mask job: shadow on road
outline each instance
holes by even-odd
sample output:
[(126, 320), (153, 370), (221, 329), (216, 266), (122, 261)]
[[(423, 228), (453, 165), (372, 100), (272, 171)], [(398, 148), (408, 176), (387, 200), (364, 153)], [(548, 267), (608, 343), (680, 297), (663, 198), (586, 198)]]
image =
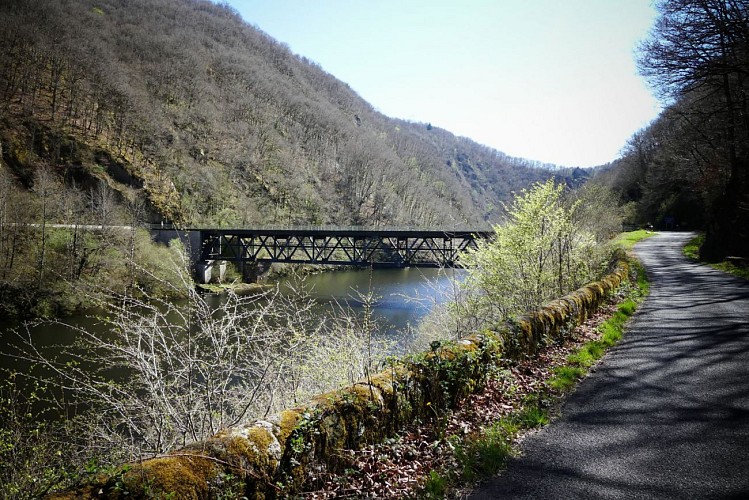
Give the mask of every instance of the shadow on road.
[(470, 498), (749, 498), (749, 282), (685, 260), (680, 249), (692, 234), (666, 233), (642, 242), (635, 248), (651, 279), (651, 294), (630, 325), (624, 340), (608, 354), (598, 370), (585, 380), (565, 404), (560, 419), (525, 441), (523, 456), (510, 462), (508, 470), (476, 491)]

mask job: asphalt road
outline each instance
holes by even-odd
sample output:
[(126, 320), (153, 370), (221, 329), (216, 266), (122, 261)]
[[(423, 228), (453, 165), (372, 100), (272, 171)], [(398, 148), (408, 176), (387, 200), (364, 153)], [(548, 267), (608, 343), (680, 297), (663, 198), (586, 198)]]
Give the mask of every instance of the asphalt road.
[(524, 441), (522, 457), (511, 460), (507, 470), (475, 491), (470, 499), (511, 498), (515, 499), (656, 498), (737, 498), (749, 499), (749, 282), (685, 260), (680, 249), (693, 233), (663, 233), (638, 243), (635, 248), (651, 278), (651, 294), (630, 323), (623, 341), (609, 352), (596, 371), (583, 381), (562, 409), (562, 417)]

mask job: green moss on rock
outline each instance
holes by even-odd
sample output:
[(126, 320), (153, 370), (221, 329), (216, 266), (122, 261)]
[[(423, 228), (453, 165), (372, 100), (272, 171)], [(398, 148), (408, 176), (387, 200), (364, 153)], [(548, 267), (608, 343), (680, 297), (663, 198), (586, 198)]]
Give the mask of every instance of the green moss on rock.
[[(340, 452), (344, 449), (357, 449), (395, 433), (404, 424), (417, 418), (430, 419), (450, 408), (463, 396), (479, 387), (499, 358), (532, 356), (545, 342), (564, 336), (571, 325), (582, 323), (598, 308), (604, 299), (628, 277), (628, 266), (620, 264), (610, 275), (598, 282), (591, 283), (520, 318), (512, 324), (499, 325), (480, 334), (471, 335), (454, 343), (444, 344), (407, 362), (394, 363), (389, 368), (351, 386), (317, 396), (308, 407), (284, 411), (272, 418), (247, 425), (224, 430), (206, 441), (188, 446), (173, 456), (149, 460), (131, 469), (119, 478), (109, 478), (109, 490), (90, 485), (71, 496), (59, 496), (55, 498), (78, 498), (77, 493), (86, 491), (91, 498), (96, 491), (112, 491), (113, 481), (121, 480), (131, 498), (143, 498), (152, 492), (184, 498), (207, 498), (221, 473), (240, 474), (245, 482), (247, 498), (262, 498), (294, 494), (302, 486), (312, 470), (319, 467), (335, 470), (341, 465)], [(274, 483), (286, 483), (281, 494)]]
[(190, 500), (205, 499), (209, 498), (209, 484), (218, 475), (219, 469), (216, 463), (205, 457), (196, 456), (173, 456), (151, 459), (134, 466), (121, 477), (121, 481), (109, 488), (109, 492), (103, 496), (111, 498), (113, 493), (115, 498), (149, 498), (170, 497)]

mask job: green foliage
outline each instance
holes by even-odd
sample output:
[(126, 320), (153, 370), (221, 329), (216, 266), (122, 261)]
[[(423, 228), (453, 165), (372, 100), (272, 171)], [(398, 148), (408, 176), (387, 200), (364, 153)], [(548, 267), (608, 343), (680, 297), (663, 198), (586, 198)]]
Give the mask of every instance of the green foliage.
[(554, 369), (554, 375), (549, 382), (550, 387), (562, 392), (565, 392), (570, 390), (576, 385), (579, 380), (585, 376), (587, 372), (585, 368), (578, 366), (562, 366)]
[(86, 194), (74, 185), (67, 186), (53, 171), (38, 171), (36, 177), (38, 188), (30, 192), (18, 185), (7, 170), (0, 167), (0, 280), (0, 317), (65, 316), (90, 308), (113, 295), (145, 293), (156, 297), (175, 296), (176, 289), (163, 284), (177, 282), (174, 263), (182, 260), (182, 250), (178, 245), (164, 246), (153, 242), (148, 231), (139, 227), (141, 207), (129, 202), (128, 208), (115, 205), (116, 194), (100, 183)]
[(461, 466), (461, 475), (463, 480), (470, 482), (489, 477), (505, 467), (508, 459), (514, 454), (513, 441), (520, 432), (546, 425), (549, 421), (549, 413), (534, 402), (529, 400), (521, 409), (501, 418), (482, 432), (463, 439), (453, 438), (453, 444), (457, 461)]
[(621, 231), (625, 213), (624, 207), (619, 207), (618, 198), (616, 192), (598, 183), (588, 182), (569, 194), (570, 201), (577, 203), (573, 216), (576, 225), (595, 236), (596, 243), (603, 245), (607, 244), (615, 235)]
[(440, 499), (444, 498), (447, 492), (448, 480), (436, 471), (430, 471), (425, 483), (423, 492), (426, 498), (433, 499)]
[[(746, 260), (737, 259), (735, 260), (726, 260), (719, 262), (708, 262), (707, 264), (716, 269), (745, 279), (749, 279), (749, 265)], [(705, 235), (701, 234), (690, 240), (684, 247), (683, 250), (684, 255), (689, 259), (696, 262), (702, 262), (700, 250), (704, 244), (705, 240)]]
[(645, 269), (639, 261), (632, 261), (631, 266), (636, 275), (636, 281), (637, 285), (636, 289), (632, 291), (631, 299), (638, 303), (648, 295), (650, 290), (650, 283)]
[(623, 314), (627, 316), (631, 316), (634, 312), (638, 304), (633, 299), (629, 299), (618, 306), (618, 310)]
[(53, 394), (47, 386), (35, 381), (26, 381), (13, 372), (2, 370), (0, 382), (0, 498), (27, 499), (38, 498), (55, 489), (69, 485), (79, 477), (89, 452), (85, 447), (85, 440), (78, 434), (75, 420), (63, 422), (55, 418), (52, 411), (43, 409), (49, 406), (46, 402)]
[[(176, 242), (169, 246), (153, 243), (147, 230), (137, 228), (131, 231), (66, 228), (47, 229), (44, 279), (40, 283), (26, 266), (29, 260), (33, 261), (41, 236), (39, 230), (31, 230), (25, 235), (26, 240), (15, 252), (12, 266), (7, 267), (4, 280), (0, 280), (0, 295), (7, 295), (0, 310), (0, 316), (43, 317), (71, 315), (92, 308), (113, 295), (121, 295), (129, 293), (144, 294), (154, 297), (181, 297), (184, 292), (170, 284), (179, 282), (175, 270), (183, 259), (181, 246)], [(15, 292), (20, 287), (25, 293)]]
[(216, 500), (233, 500), (245, 498), (244, 494), (245, 490), (245, 482), (241, 476), (242, 475), (221, 472), (216, 480), (217, 484), (212, 492), (215, 496)]
[(477, 249), (466, 254), (462, 261), (468, 269), (465, 286), (469, 292), (469, 311), (485, 320), (500, 321), (540, 306), (543, 302), (563, 295), (599, 275), (607, 256), (596, 244), (596, 236), (582, 227), (576, 216), (582, 200), (569, 202), (564, 199), (565, 187), (550, 181), (535, 185), (530, 191), (523, 190), (506, 209), (508, 214), (506, 224), (494, 226), (495, 236), (493, 240), (480, 242)]
[(481, 435), (460, 442), (456, 441), (454, 445), (456, 458), (462, 469), (462, 478), (466, 481), (471, 482), (481, 478), (485, 478), (490, 476), (503, 468), (512, 454), (512, 443), (513, 433), (509, 432), (502, 421), (486, 429)]
[(687, 242), (687, 243), (683, 248), (683, 252), (685, 256), (689, 259), (693, 261), (699, 261), (699, 250), (704, 242), (705, 238), (704, 234), (699, 234)]
[(708, 264), (712, 267), (721, 271), (741, 277), (745, 279), (749, 279), (749, 265), (747, 265), (746, 261), (743, 261), (742, 265), (737, 265), (736, 263), (729, 261), (721, 261), (723, 262), (712, 263)]
[(601, 342), (593, 341), (588, 343), (575, 353), (567, 357), (567, 361), (572, 364), (582, 367), (591, 367), (602, 355), (605, 347)]
[(614, 239), (613, 244), (625, 250), (631, 250), (636, 243), (642, 240), (657, 234), (650, 231), (642, 229), (637, 231), (623, 232)]
[(622, 336), (621, 325), (614, 323), (608, 323), (601, 326), (601, 331), (603, 335), (602, 340), (606, 348), (615, 344), (620, 340)]
[(531, 429), (543, 426), (549, 423), (549, 416), (548, 411), (536, 404), (525, 407), (517, 416), (509, 418), (518, 422), (520, 429)]

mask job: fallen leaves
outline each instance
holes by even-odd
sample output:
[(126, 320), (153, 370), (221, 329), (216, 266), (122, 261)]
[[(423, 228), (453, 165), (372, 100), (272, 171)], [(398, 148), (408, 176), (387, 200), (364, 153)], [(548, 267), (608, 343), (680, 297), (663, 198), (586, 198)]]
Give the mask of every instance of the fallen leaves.
[[(360, 450), (340, 450), (341, 458), (346, 465), (343, 473), (336, 474), (323, 470), (317, 471), (308, 479), (308, 491), (298, 496), (307, 499), (360, 498), (382, 499), (423, 497), (423, 489), (430, 471), (455, 472), (461, 470), (452, 442), (480, 433), (502, 417), (520, 408), (529, 394), (550, 394), (547, 384), (555, 367), (564, 364), (567, 357), (585, 343), (600, 337), (597, 327), (617, 310), (614, 304), (601, 306), (596, 314), (569, 334), (564, 342), (547, 347), (531, 358), (520, 362), (505, 361), (486, 382), (482, 389), (461, 401), (456, 408), (442, 419), (431, 422), (417, 422), (402, 431), (398, 436)], [(550, 404), (559, 404), (560, 400), (558, 395)], [(458, 490), (453, 495), (462, 496)]]

